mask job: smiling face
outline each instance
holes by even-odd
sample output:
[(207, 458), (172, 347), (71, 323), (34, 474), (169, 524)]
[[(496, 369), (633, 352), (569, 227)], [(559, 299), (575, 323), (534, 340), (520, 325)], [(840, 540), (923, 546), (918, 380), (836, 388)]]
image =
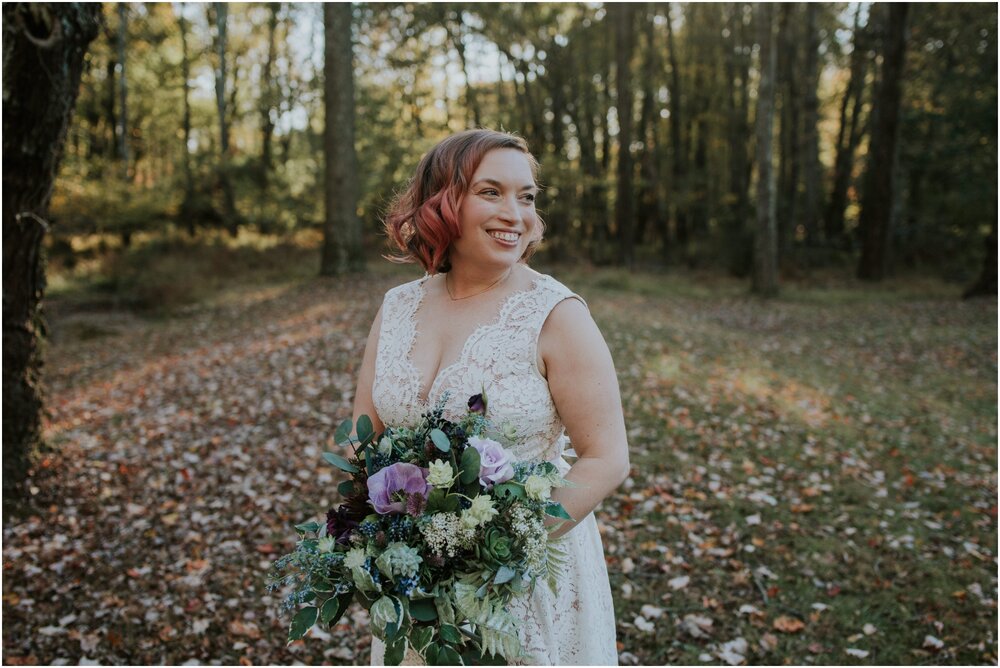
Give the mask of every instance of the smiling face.
[(458, 214), (461, 236), (451, 244), (450, 259), (452, 266), (466, 264), (479, 268), (495, 267), (500, 270), (511, 266), (521, 258), (530, 242), (537, 237), (539, 224), (535, 208), (537, 189), (528, 156), (519, 150), (503, 148), (486, 153), (472, 177), (469, 189), (463, 197)]

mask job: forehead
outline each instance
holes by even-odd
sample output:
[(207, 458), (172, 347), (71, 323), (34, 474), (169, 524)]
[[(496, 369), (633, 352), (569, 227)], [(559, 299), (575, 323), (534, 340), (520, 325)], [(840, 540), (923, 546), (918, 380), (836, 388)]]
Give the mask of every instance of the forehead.
[(484, 155), (475, 172), (472, 179), (473, 183), (478, 180), (488, 178), (502, 182), (510, 181), (517, 182), (517, 185), (534, 183), (534, 177), (529, 159), (526, 154), (519, 150), (506, 148), (508, 149), (494, 149)]

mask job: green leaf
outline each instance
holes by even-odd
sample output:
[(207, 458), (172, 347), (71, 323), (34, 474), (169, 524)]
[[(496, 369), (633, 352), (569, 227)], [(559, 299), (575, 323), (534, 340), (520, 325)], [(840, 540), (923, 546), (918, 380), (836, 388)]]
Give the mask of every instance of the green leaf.
[(441, 647), (436, 642), (430, 642), (427, 646), (426, 650), (424, 651), (423, 655), (428, 665), (437, 665), (437, 658)]
[(318, 522), (311, 521), (302, 524), (296, 525), (295, 529), (300, 532), (318, 532), (321, 526)]
[(550, 516), (566, 520), (572, 521), (573, 519), (562, 506), (560, 503), (555, 503), (546, 506), (545, 513)]
[(288, 642), (289, 643), (301, 638), (314, 624), (316, 620), (318, 612), (317, 608), (313, 606), (309, 606), (299, 610), (292, 620), (289, 627)]
[(341, 482), (338, 486), (338, 490), (339, 494), (343, 497), (348, 497), (354, 495), (354, 490), (353, 481), (348, 480)]
[(349, 473), (355, 473), (359, 471), (359, 469), (342, 456), (328, 452), (324, 452), (323, 457), (327, 462), (336, 467)]
[(494, 486), (493, 491), (494, 495), (500, 498), (504, 498), (508, 496), (518, 499), (522, 499), (525, 498), (525, 491), (523, 485), (515, 483), (509, 482), (500, 484)]
[(336, 616), (339, 611), (340, 606), (338, 597), (330, 597), (323, 605), (320, 610), (320, 619), (323, 624), (329, 625), (331, 620)]
[(357, 436), (359, 440), (363, 442), (369, 440), (374, 434), (372, 419), (366, 415), (362, 415), (358, 418), (357, 425)]
[(464, 665), (461, 657), (457, 651), (451, 647), (447, 646), (443, 646), (437, 655), (435, 665)]
[(407, 646), (406, 638), (399, 638), (398, 640), (386, 645), (384, 656), (385, 665), (401, 665)]
[(472, 447), (467, 447), (463, 453), (460, 467), (461, 469), (460, 480), (462, 484), (469, 484), (478, 479), (481, 468), (481, 459), (477, 450)]
[(335, 431), (334, 436), (335, 443), (339, 445), (344, 445), (350, 443), (350, 436), (353, 425), (351, 418), (347, 418), (341, 423)]
[(412, 618), (418, 621), (433, 621), (438, 617), (435, 605), (433, 599), (419, 599), (411, 602), (409, 611)]
[(425, 512), (428, 514), (432, 514), (444, 510), (446, 496), (446, 492), (442, 489), (434, 488), (428, 496)]
[(436, 447), (443, 452), (449, 452), (451, 448), (451, 445), (449, 440), (445, 433), (439, 429), (436, 428), (431, 430), (430, 437)]
[(425, 626), (414, 630), (410, 638), (413, 648), (419, 653), (423, 652), (428, 647), (433, 636), (433, 627)]
[(462, 635), (458, 628), (449, 624), (442, 624), (439, 630), (439, 635), (445, 642), (457, 644), (462, 642)]
[(516, 571), (508, 566), (502, 565), (498, 570), (494, 578), (493, 582), (497, 584), (502, 584), (510, 581), (514, 578)]
[(337, 624), (337, 623), (345, 613), (355, 597), (355, 591), (350, 591), (348, 592), (337, 596), (338, 604), (338, 612), (326, 623), (331, 627)]

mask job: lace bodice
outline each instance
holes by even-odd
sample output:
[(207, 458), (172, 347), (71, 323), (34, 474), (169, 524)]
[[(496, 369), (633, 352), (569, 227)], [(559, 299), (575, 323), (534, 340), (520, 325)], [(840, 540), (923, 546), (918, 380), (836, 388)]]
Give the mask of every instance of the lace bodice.
[(529, 288), (512, 293), (503, 301), (495, 319), (476, 328), (466, 341), (458, 359), (440, 371), (431, 386), (426, 402), (420, 400), (421, 375), (410, 359), (418, 332), (415, 316), (426, 293), (428, 275), (389, 290), (384, 298), (372, 395), (377, 414), (385, 425), (414, 426), (422, 414), (448, 392), (444, 416), (455, 419), (466, 413), (468, 397), (485, 390), (489, 404), (489, 418), (497, 424), (510, 424), (514, 433), (514, 454), (519, 459), (553, 460), (559, 456), (567, 440), (547, 383), (537, 367), (537, 345), (542, 326), (554, 306), (564, 299), (574, 297), (586, 302), (552, 277), (539, 273)]

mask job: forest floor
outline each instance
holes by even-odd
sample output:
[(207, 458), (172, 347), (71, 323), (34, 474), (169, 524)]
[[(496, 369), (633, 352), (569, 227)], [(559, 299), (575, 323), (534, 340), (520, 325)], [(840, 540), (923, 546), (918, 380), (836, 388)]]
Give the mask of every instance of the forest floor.
[[(960, 301), (958, 289), (938, 284), (791, 285), (773, 302), (755, 300), (738, 280), (541, 267), (586, 297), (616, 361), (629, 430), (633, 475), (598, 511), (615, 599), (621, 664), (997, 664), (997, 300)], [(385, 290), (420, 273), (382, 263), (370, 275), (352, 278), (237, 281), (165, 316), (87, 306), (57, 295), (49, 305), (51, 341), (47, 348), (47, 440), (54, 446), (31, 477), (31, 502), (6, 510), (3, 532), (3, 659), (5, 664), (366, 664), (370, 658), (366, 613), (355, 606), (329, 634), (316, 632), (286, 647), (288, 618), (265, 586), (270, 564), (294, 546), (293, 524), (320, 516), (336, 499), (337, 471), (321, 462), (336, 423), (350, 415), (354, 384), (368, 328)]]

